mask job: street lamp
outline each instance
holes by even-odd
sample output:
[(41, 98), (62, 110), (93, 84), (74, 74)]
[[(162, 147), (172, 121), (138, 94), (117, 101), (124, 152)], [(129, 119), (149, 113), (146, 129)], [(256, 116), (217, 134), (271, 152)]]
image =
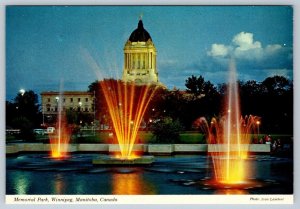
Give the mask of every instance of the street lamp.
[(82, 102), (77, 103), (79, 104), (80, 110), (81, 111)]
[(261, 122), (258, 120), (256, 122), (258, 133), (258, 138), (259, 136), (259, 130), (260, 132), (259, 127)]
[(26, 89), (20, 89), (19, 91), (22, 97), (24, 95), (26, 91), (24, 90)]

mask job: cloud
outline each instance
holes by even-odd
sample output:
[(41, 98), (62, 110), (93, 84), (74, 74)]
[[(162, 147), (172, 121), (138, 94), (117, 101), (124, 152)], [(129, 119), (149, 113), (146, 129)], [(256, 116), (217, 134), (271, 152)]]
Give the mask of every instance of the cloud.
[(245, 32), (241, 32), (235, 35), (234, 35), (229, 45), (225, 45), (221, 43), (213, 43), (207, 53), (208, 56), (203, 58), (197, 65), (202, 68), (206, 68), (206, 71), (217, 69), (222, 69), (227, 68), (228, 64), (228, 59), (231, 57), (235, 58), (237, 65), (239, 71), (245, 75), (253, 73), (252, 77), (269, 76), (277, 74), (280, 75), (284, 75), (292, 79), (293, 70), (293, 48), (278, 44), (270, 44), (263, 46), (262, 42), (258, 40), (255, 40), (255, 37), (253, 33)]
[(229, 47), (222, 44), (213, 44), (211, 48), (211, 51), (207, 52), (208, 55), (211, 56), (215, 57), (216, 56), (224, 57), (228, 55), (230, 49)]
[(277, 52), (283, 48), (281, 45), (277, 44), (272, 44), (274, 45), (267, 45), (265, 49), (265, 53), (268, 54), (273, 54)]
[(230, 57), (234, 57), (236, 62), (238, 77), (238, 79), (244, 81), (255, 80), (260, 82), (271, 76), (278, 75), (284, 76), (289, 79), (293, 79), (293, 48), (278, 44), (277, 43), (265, 45), (259, 40), (255, 40), (255, 36), (253, 33), (245, 32), (240, 32), (232, 37), (230, 44), (218, 43), (213, 43), (203, 56), (199, 60), (186, 63), (180, 62), (172, 57), (164, 56), (158, 57), (158, 69), (160, 81), (164, 83), (167, 87), (171, 89), (175, 86), (180, 89), (186, 89), (185, 84), (185, 80), (192, 75), (198, 76), (202, 75), (205, 79), (210, 81), (215, 84), (226, 83), (228, 79), (228, 63)]
[(217, 43), (212, 44), (211, 49), (207, 52), (207, 56), (208, 55), (215, 58), (226, 57), (228, 58), (230, 56), (242, 60), (259, 61), (268, 59), (271, 56), (275, 56), (281, 53), (284, 47), (279, 44), (271, 44), (264, 47), (260, 41), (254, 40), (254, 34), (247, 32), (240, 32), (233, 37), (230, 45), (226, 45)]
[(233, 38), (232, 42), (234, 46), (234, 49), (233, 53), (234, 57), (242, 59), (254, 60), (252, 59), (258, 60), (263, 58), (264, 54), (264, 50), (262, 46), (261, 42), (253, 40), (253, 34), (251, 33), (242, 32), (238, 34)]
[(278, 76), (283, 76), (289, 79), (292, 79), (292, 75), (290, 71), (286, 69), (269, 69), (267, 73), (267, 76), (270, 77), (277, 75)]
[(243, 51), (245, 51), (253, 49), (258, 49), (262, 48), (261, 43), (259, 41), (255, 41), (255, 43), (253, 39), (253, 35), (252, 33), (242, 32), (238, 33), (240, 34), (235, 35), (233, 39), (232, 38), (232, 43), (239, 47), (236, 48), (236, 50)]

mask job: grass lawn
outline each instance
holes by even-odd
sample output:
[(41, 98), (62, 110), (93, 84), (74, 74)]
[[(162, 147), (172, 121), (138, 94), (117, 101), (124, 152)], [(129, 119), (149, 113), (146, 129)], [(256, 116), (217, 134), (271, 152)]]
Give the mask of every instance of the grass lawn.
[[(96, 136), (91, 135), (82, 137), (82, 138), (76, 141), (79, 143), (112, 143), (112, 141), (115, 141), (114, 136), (109, 136), (109, 132), (100, 132), (95, 135)], [(189, 144), (201, 144), (206, 143), (205, 139), (203, 134), (191, 132), (186, 132), (181, 134), (178, 142), (176, 143)], [(147, 143), (145, 144), (152, 143), (156, 143), (155, 137), (153, 135), (150, 131), (139, 131), (136, 141), (138, 143)]]

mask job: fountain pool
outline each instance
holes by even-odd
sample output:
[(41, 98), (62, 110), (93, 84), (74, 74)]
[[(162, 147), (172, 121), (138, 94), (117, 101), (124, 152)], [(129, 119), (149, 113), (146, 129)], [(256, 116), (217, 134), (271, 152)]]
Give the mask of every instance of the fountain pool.
[(6, 162), (7, 167), (6, 180), (6, 193), (11, 194), (115, 194), (175, 194), (179, 195), (188, 194), (293, 194), (293, 162), (292, 158), (269, 156), (271, 155), (250, 155), (245, 162), (255, 169), (250, 176), (245, 175), (253, 183), (242, 188), (230, 186), (226, 187), (218, 187), (213, 185), (212, 170), (212, 160), (210, 156), (202, 155), (185, 155), (163, 156), (156, 156), (153, 164), (146, 166), (94, 166), (90, 163), (93, 159), (99, 156), (99, 154), (82, 154), (74, 153), (69, 158), (58, 160), (50, 158), (48, 154), (22, 154), (12, 157), (7, 157)]

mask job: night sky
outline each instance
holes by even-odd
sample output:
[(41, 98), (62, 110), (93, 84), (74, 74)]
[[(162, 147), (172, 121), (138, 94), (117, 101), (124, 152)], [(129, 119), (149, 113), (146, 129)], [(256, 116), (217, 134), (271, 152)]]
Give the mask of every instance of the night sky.
[(98, 79), (99, 74), (121, 78), (123, 63), (123, 48), (132, 31), (136, 28), (141, 14), (145, 28), (150, 34), (158, 52), (157, 63), (160, 81), (170, 89), (174, 88), (185, 89), (185, 80), (192, 75), (201, 75), (215, 84), (226, 82), (227, 78), (228, 61), (230, 57), (234, 57), (237, 65), (238, 76), (239, 80), (253, 80), (262, 81), (267, 77), (275, 75), (282, 75), (293, 80), (293, 9), (289, 6), (6, 6), (6, 100), (12, 100), (21, 88), (33, 90), (38, 94), (44, 91), (58, 91), (62, 79), (64, 90), (87, 90), (90, 83)]

